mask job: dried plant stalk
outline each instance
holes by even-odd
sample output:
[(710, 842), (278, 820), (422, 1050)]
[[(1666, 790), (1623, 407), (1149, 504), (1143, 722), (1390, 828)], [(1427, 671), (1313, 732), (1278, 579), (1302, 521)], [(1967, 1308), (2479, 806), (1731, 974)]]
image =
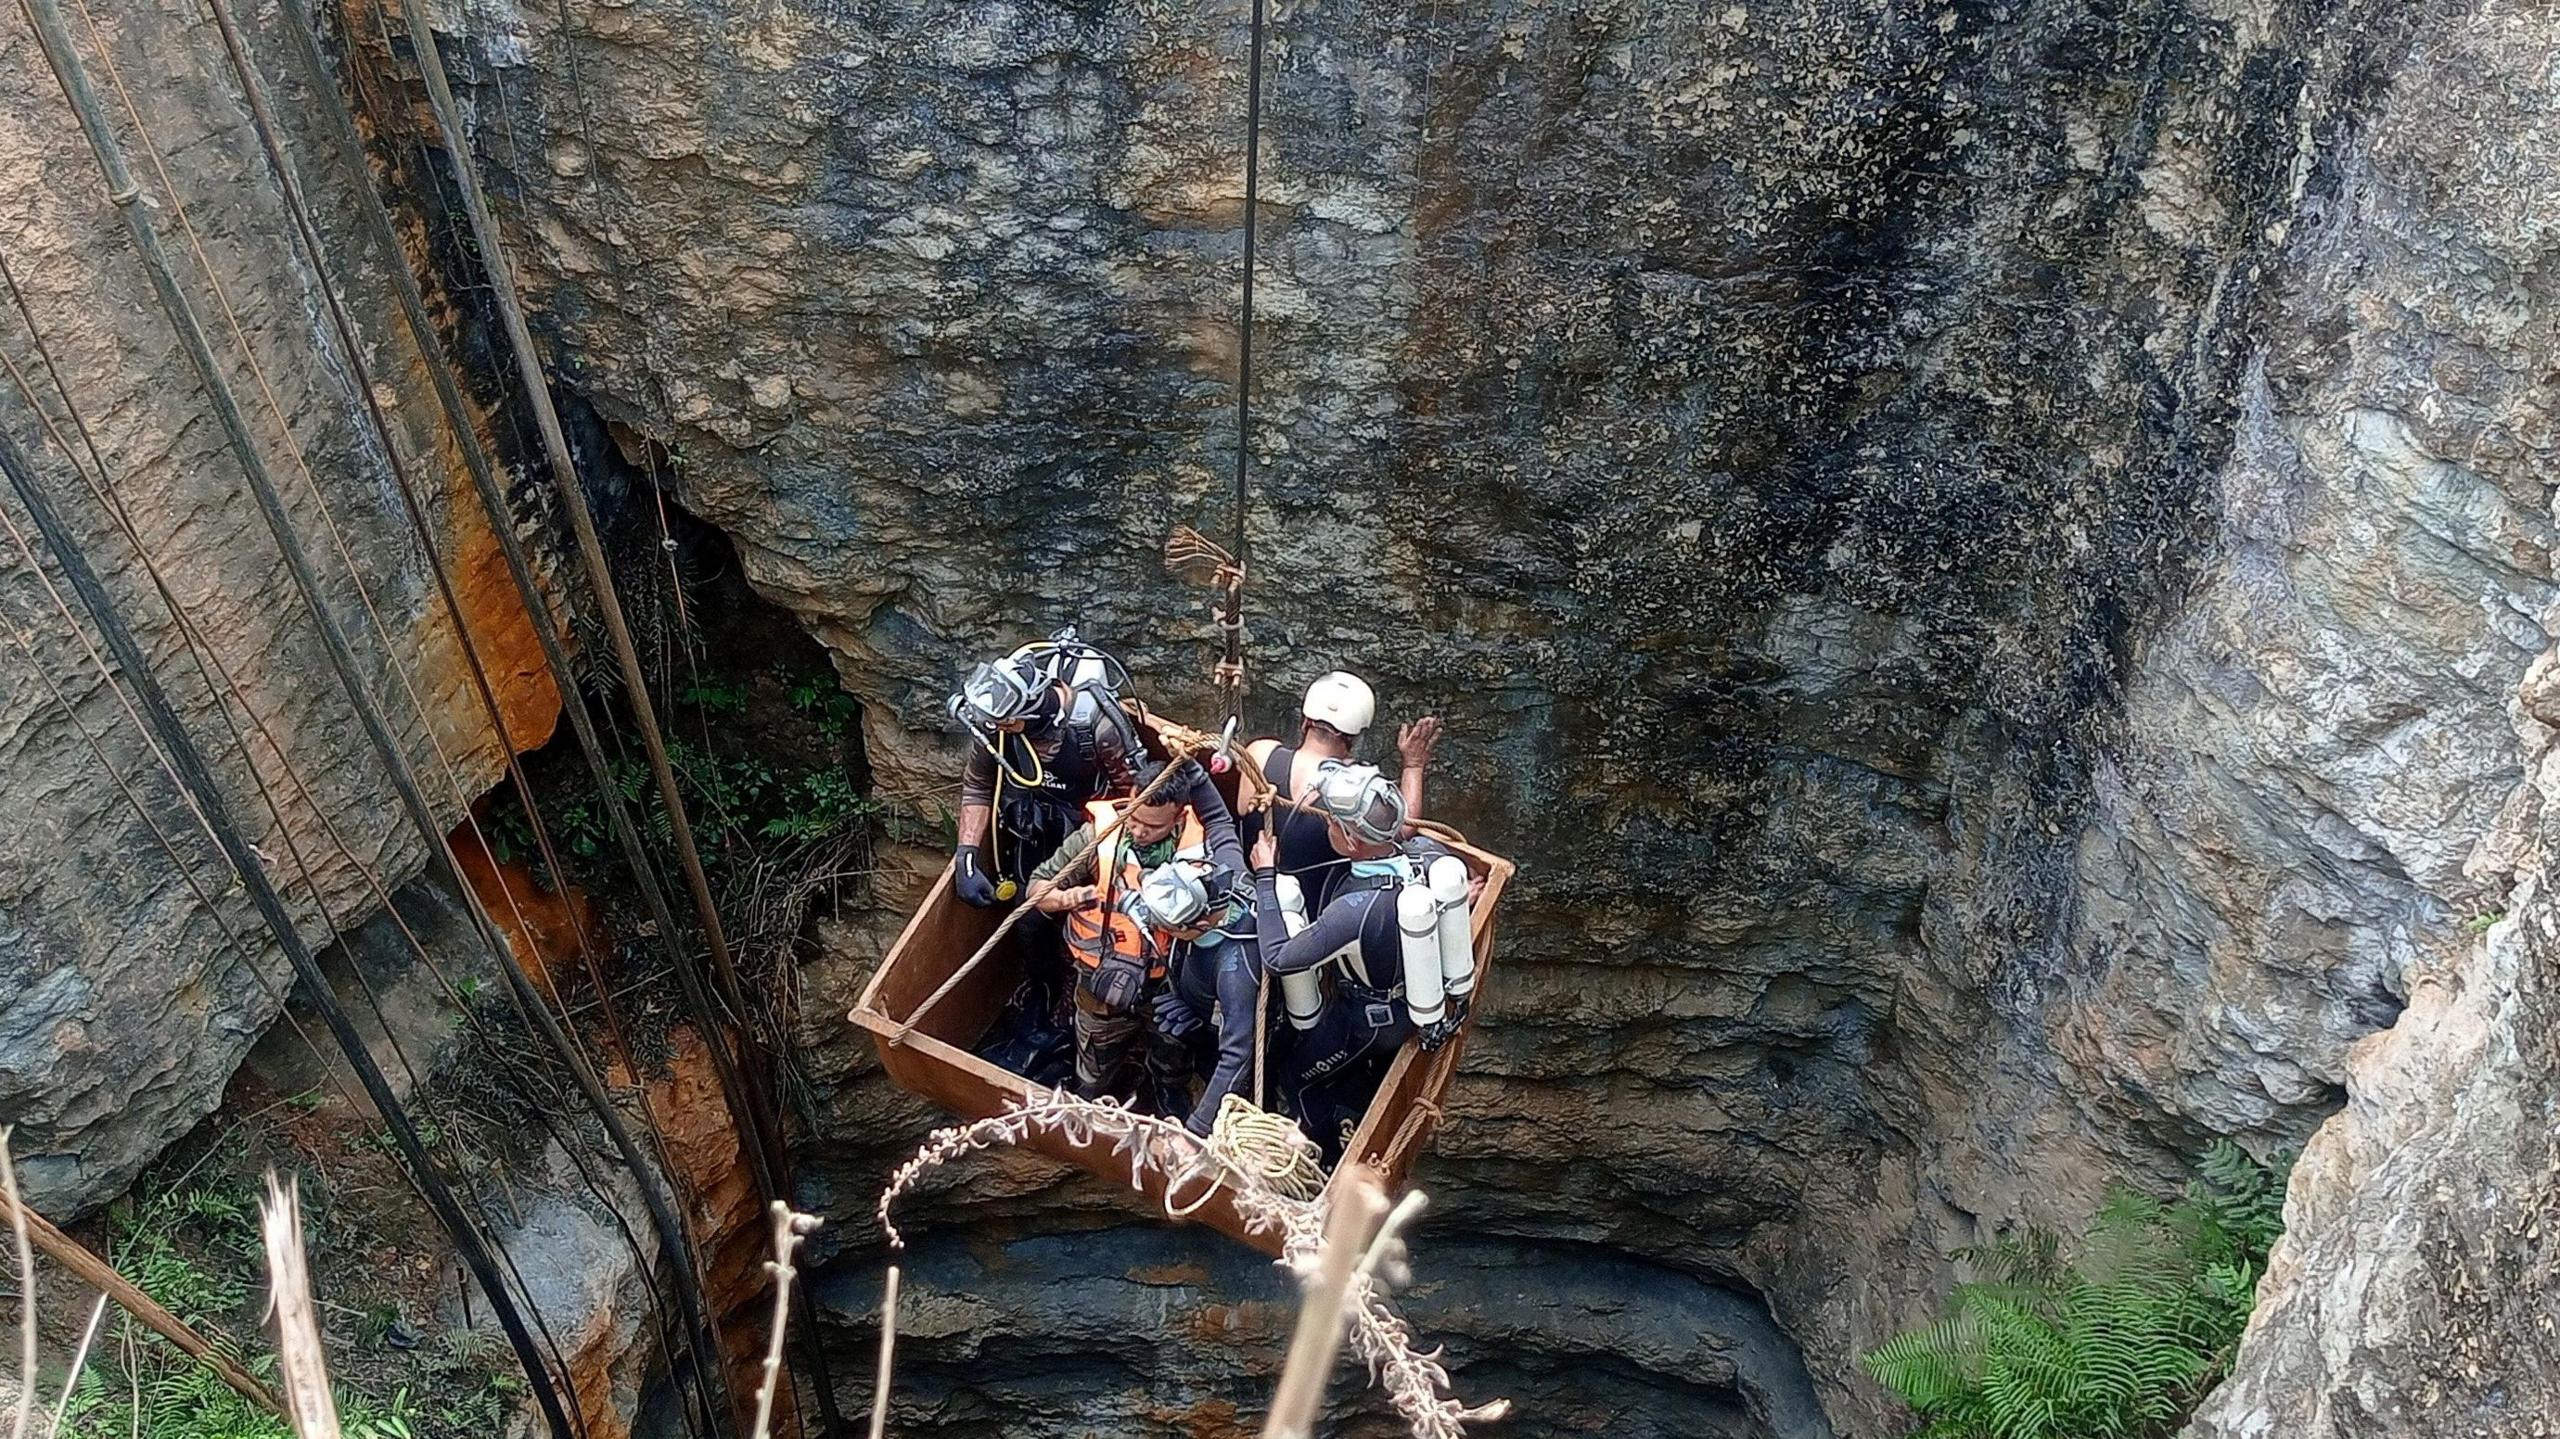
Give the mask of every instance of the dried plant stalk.
[(777, 1200), (770, 1204), (774, 1258), (764, 1266), (774, 1279), (774, 1305), (766, 1352), (762, 1361), (762, 1380), (757, 1392), (752, 1439), (770, 1439), (771, 1412), (782, 1366), (782, 1354), (789, 1313), (789, 1292), (797, 1271), (791, 1260), (799, 1244), (822, 1223), (816, 1216), (794, 1211), (787, 1203)]
[(280, 1180), (271, 1168), (266, 1175), (266, 1194), (261, 1206), (261, 1229), (270, 1278), (270, 1313), (275, 1322), (282, 1395), (288, 1418), (299, 1439), (339, 1439), (341, 1431), (310, 1288), (299, 1214), (297, 1185)]
[[(1115, 1100), (1084, 1100), (1060, 1089), (1039, 1090), (1002, 1115), (937, 1130), (891, 1177), (876, 1206), (879, 1222), (893, 1249), (904, 1249), (903, 1238), (890, 1216), (893, 1204), (926, 1174), (965, 1156), (1002, 1145), (1022, 1145), (1034, 1132), (1057, 1136), (1076, 1147), (1105, 1147), (1129, 1164), (1129, 1184), (1139, 1190), (1150, 1172), (1163, 1180), (1167, 1206), (1188, 1186), (1225, 1184), (1249, 1232), (1281, 1234), (1281, 1266), (1304, 1285), (1319, 1272), (1324, 1212), (1321, 1204), (1276, 1192), (1263, 1178), (1265, 1158), (1230, 1154), (1215, 1138), (1202, 1142), (1179, 1123), (1134, 1113)], [(1348, 1341), (1416, 1439), (1463, 1439), (1466, 1424), (1495, 1421), (1510, 1412), (1507, 1400), (1472, 1407), (1446, 1395), (1450, 1378), (1434, 1353), (1417, 1353), (1408, 1327), (1387, 1303), (1372, 1266), (1352, 1273), (1342, 1300), (1349, 1314)]]
[(17, 1396), (12, 1424), (12, 1439), (25, 1439), (32, 1419), (38, 1359), (38, 1338), (33, 1253), (18, 1189), (10, 1143), (15, 1126), (0, 1126), (0, 1193), (7, 1199), (19, 1287), (19, 1322), (20, 1344)]

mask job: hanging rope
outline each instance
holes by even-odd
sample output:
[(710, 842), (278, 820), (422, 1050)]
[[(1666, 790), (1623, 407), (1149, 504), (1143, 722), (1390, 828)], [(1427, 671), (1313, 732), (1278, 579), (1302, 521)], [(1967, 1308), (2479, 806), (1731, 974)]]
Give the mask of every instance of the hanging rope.
[[(117, 210), (140, 253), (160, 305), (176, 330), (297, 586), (312, 612), (323, 644), (359, 718), (413, 815), (425, 809), (398, 749), (363, 689), (347, 641), (326, 607), (267, 471), (190, 302), (178, 290), (169, 260), (140, 205), (141, 195), (87, 78), (56, 0), (24, 0), (49, 64), (69, 100)], [(404, 1143), (431, 1198), (472, 1266), (536, 1390), (546, 1420), (561, 1439), (571, 1435), (571, 1423), (546, 1367), (489, 1256), (410, 1132)], [(33, 480), (22, 451), (7, 441), (11, 479), (60, 561), (70, 571), (99, 624), (150, 704), (157, 688), (123, 628)], [(275, 906), (268, 919), (302, 962), (310, 960), (288, 913), (234, 829), (242, 852), (231, 856), (257, 895)], [(353, 1045), (349, 1059), (380, 1084), (380, 1075), (350, 1027), (340, 1038)], [(198, 809), (214, 821), (221, 803), (201, 774), (205, 792), (196, 795)], [(175, 759), (193, 752), (182, 735), (161, 736)], [(385, 1084), (376, 1102), (387, 1111), (396, 1104)], [(430, 848), (440, 850), (440, 835), (429, 820)], [(315, 963), (306, 978), (320, 984)], [(393, 1127), (407, 1129), (405, 1112)]]
[[(580, 564), (594, 592), (647, 756), (654, 785), (666, 810), (672, 839), (710, 955), (719, 993), (743, 1033), (749, 1009), (694, 836), (600, 538), (526, 322), (505, 244), (488, 202), (430, 24), (411, 9), (406, 16), (414, 53), (437, 121), (528, 404), (532, 410), (554, 485), (569, 519)], [(713, 1024), (703, 1036), (744, 1120), (738, 1133), (765, 1200), (789, 1199), (779, 1119), (761, 1085), (729, 1055), (726, 1037)]]
[(1229, 719), (1241, 719), (1245, 682), (1242, 600), (1248, 554), (1246, 520), (1249, 490), (1253, 373), (1253, 333), (1258, 214), (1259, 141), (1263, 100), (1262, 79), (1265, 45), (1265, 0), (1252, 0), (1250, 16), (1242, 258), (1242, 284), (1239, 327), (1232, 544), (1218, 577), (1222, 585), (1224, 656), (1214, 675)]
[[(464, 655), (473, 685), (537, 841), (551, 863), (550, 844), (495, 693), (388, 419), (381, 408), (364, 354), (329, 273), (324, 249), (283, 146), (263, 84), (247, 53), (227, 0), (210, 0), (210, 8), (250, 111), (254, 131), (285, 200), (297, 239), (309, 261), (354, 388), (386, 457), (409, 529), (420, 543), (439, 596)], [(689, 1256), (693, 1246), (654, 1165), (648, 1162), (592, 1068), (530, 983), (510, 945), (497, 935), (475, 892), (463, 884), (459, 889), (496, 961), (518, 1010), (565, 1063), (590, 1112), (598, 1119), (640, 1194), (662, 1249)], [(676, 1267), (676, 1290), (687, 1334), (698, 1349), (709, 1344), (708, 1309), (690, 1260)], [(478, 821), (458, 778), (438, 747), (437, 756), (470, 828), (479, 836)], [(598, 969), (591, 942), (572, 905), (571, 919), (590, 970)], [(500, 886), (520, 928), (530, 928), (512, 890), (501, 875)], [(694, 1366), (696, 1378), (717, 1384), (716, 1362)], [(432, 741), (434, 727), (413, 687), (410, 692)], [(430, 851), (441, 851), (441, 835), (430, 836)], [(654, 1292), (655, 1275), (645, 1263), (642, 1270)], [(361, 592), (363, 580), (350, 564), (351, 576)], [(369, 183), (369, 172), (355, 177), (358, 184)], [(325, 515), (328, 501), (314, 489)]]
[[(574, 682), (567, 642), (521, 540), (515, 516), (447, 357), (385, 206), (371, 184), (371, 171), (354, 120), (318, 47), (316, 24), (302, 0), (283, 0), (287, 47), (308, 92), (314, 96), (341, 168), (350, 176), (362, 224), (422, 359), (448, 429), (456, 444), (550, 673), (558, 678), (563, 710), (607, 820), (698, 1030), (704, 1034), (738, 1128), (746, 1128), (719, 1022), (630, 811), (612, 777), (605, 742), (585, 694)], [(589, 948), (582, 947), (610, 1035), (623, 1054), (636, 1053), (624, 1033), (614, 994)], [(560, 869), (541, 828), (535, 834), (554, 873)], [(639, 1098), (655, 1139), (658, 1131), (644, 1087)], [(718, 1315), (706, 1314), (717, 1353)]]

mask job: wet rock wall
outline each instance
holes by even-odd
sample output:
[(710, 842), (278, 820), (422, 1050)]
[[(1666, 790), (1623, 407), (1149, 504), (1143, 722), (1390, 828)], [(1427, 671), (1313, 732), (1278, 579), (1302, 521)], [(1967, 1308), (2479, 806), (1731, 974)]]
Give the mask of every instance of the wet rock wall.
[[(315, 946), (379, 908), (367, 869), (393, 890), (423, 862), (209, 408), (23, 15), (0, 29), (0, 253), (26, 305), (0, 308), (0, 349), (36, 389), (0, 383), (0, 426), (37, 456), (45, 484), (127, 618)], [(287, 967), (125, 708), (45, 585), (59, 575), (10, 541), (0, 544), (0, 617), (17, 637), (0, 666), (0, 1121), (12, 1122), (31, 1198), (63, 1214), (116, 1194), (146, 1160), (212, 1109), (231, 1070), (276, 1015)], [(339, 623), (429, 794), (450, 820), (497, 775), (501, 754), (349, 376), (211, 20), (195, 6), (67, 7), (72, 26), (190, 299), (199, 307)], [(558, 703), (487, 523), (471, 500), (424, 373), (368, 250), (310, 97), (291, 82), (272, 13), (247, 12), (246, 24), (388, 409), (517, 745), (547, 738)], [(187, 637), (101, 497), (113, 495), (197, 633)], [(159, 827), (215, 905), (201, 904), (153, 829)], [(0, 509), (32, 543), (33, 530), (11, 497)]]

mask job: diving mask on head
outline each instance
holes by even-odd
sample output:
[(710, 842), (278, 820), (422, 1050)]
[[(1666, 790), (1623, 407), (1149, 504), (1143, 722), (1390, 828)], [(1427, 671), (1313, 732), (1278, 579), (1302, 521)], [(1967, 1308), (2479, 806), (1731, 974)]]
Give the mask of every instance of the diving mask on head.
[(1144, 875), (1136, 892), (1129, 898), (1132, 917), (1155, 928), (1170, 930), (1192, 927), (1205, 918), (1211, 904), (1202, 866), (1178, 859), (1158, 866)]
[(1327, 759), (1319, 766), (1307, 804), (1323, 817), (1370, 843), (1393, 843), (1401, 839), (1408, 818), (1401, 790), (1374, 766)]

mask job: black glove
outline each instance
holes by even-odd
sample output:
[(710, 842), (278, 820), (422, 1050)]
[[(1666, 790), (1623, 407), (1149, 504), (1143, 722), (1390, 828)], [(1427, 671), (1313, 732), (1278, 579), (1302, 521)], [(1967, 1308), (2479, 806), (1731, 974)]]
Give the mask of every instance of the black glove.
[(981, 867), (976, 846), (965, 846), (955, 851), (952, 866), (954, 890), (963, 901), (975, 907), (988, 907), (997, 902), (997, 891), (994, 883)]
[(1444, 1015), (1440, 1020), (1420, 1027), (1418, 1033), (1420, 1047), (1426, 1052), (1438, 1051), (1459, 1033), (1469, 1013), (1469, 1001), (1467, 997), (1454, 997), (1447, 1000)]

